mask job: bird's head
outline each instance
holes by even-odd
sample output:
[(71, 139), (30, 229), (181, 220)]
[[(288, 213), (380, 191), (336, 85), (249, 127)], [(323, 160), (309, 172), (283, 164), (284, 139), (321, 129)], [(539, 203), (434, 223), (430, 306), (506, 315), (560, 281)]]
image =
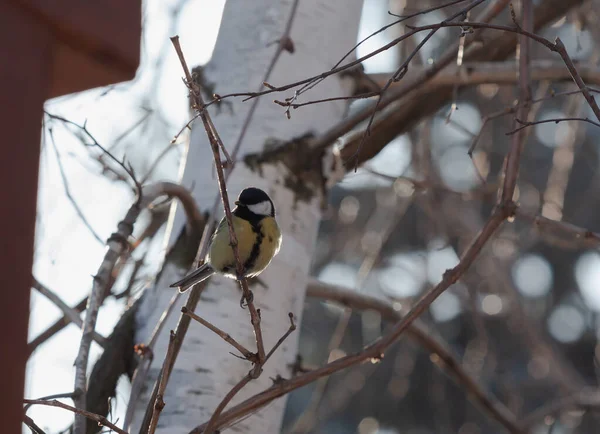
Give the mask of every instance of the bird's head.
[(241, 192), (235, 204), (239, 207), (245, 208), (252, 213), (259, 216), (268, 216), (275, 217), (275, 209), (272, 201), (268, 195), (261, 189), (253, 187), (248, 187)]

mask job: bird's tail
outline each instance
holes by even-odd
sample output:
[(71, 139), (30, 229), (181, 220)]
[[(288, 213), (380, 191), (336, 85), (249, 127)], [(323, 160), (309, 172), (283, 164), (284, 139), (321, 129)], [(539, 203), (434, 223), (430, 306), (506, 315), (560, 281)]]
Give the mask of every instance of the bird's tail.
[(179, 287), (179, 292), (183, 293), (196, 284), (203, 281), (215, 273), (212, 267), (208, 264), (204, 264), (198, 268), (184, 277), (180, 280), (170, 285), (170, 287)]

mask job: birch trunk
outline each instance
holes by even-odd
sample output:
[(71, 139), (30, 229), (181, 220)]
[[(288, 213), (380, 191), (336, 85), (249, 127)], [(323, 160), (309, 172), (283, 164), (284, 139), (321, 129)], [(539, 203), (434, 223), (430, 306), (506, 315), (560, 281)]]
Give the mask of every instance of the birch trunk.
[[(227, 184), (231, 202), (245, 186), (257, 186), (268, 192), (275, 203), (278, 221), (284, 237), (281, 251), (261, 277), (266, 286), (255, 285), (253, 289), (255, 304), (261, 311), (265, 348), (269, 350), (289, 326), (288, 312), (292, 312), (299, 323), (302, 312), (306, 285), (321, 214), (322, 189), (307, 185), (312, 191), (300, 195), (289, 170), (281, 163), (262, 166), (260, 171), (253, 171), (243, 161), (244, 155), (263, 151), (270, 140), (285, 141), (309, 133), (318, 134), (343, 118), (347, 107), (345, 101), (309, 106), (292, 112), (291, 120), (286, 119), (282, 108), (272, 103), (273, 94), (260, 101), (242, 145), (235, 169)], [(231, 347), (218, 337), (196, 323), (192, 322), (169, 382), (164, 399), (166, 406), (162, 412), (157, 433), (183, 433), (207, 420), (223, 397), (250, 370), (250, 364), (231, 355)], [(290, 13), (293, 1), (253, 0), (228, 0), (212, 60), (204, 69), (206, 82), (215, 84), (214, 91), (222, 95), (232, 92), (254, 90), (262, 82)], [(299, 2), (291, 30), (295, 53), (282, 53), (268, 81), (275, 85), (282, 85), (329, 69), (356, 43), (362, 0), (312, 0)], [(240, 292), (236, 282), (216, 276), (202, 295), (196, 313), (223, 329), (252, 351), (256, 350), (248, 312), (239, 307)], [(210, 211), (218, 194), (211, 151), (201, 123), (197, 122), (193, 127), (182, 184), (193, 187), (194, 196), (203, 210)], [(173, 294), (167, 285), (186, 272), (167, 265), (137, 317), (138, 330), (135, 342), (145, 342)], [(261, 377), (251, 383), (234, 399), (233, 404), (271, 385), (270, 376), (290, 377), (288, 366), (296, 357), (298, 332), (294, 332), (270, 360)], [(223, 103), (220, 110), (210, 109), (216, 127), (230, 152), (237, 139), (251, 103), (230, 100), (233, 104)], [(154, 351), (155, 357), (142, 398), (137, 405), (131, 432), (137, 432), (151, 391), (166, 352), (169, 331), (175, 327), (182, 298), (166, 325)], [(279, 433), (285, 402), (282, 398), (236, 426), (238, 432), (255, 433)], [(337, 77), (333, 77), (306, 94), (305, 101), (343, 95), (348, 91)], [(177, 211), (171, 220), (170, 245), (180, 232), (184, 219), (182, 212)], [(183, 52), (189, 52), (198, 41), (182, 40)], [(292, 95), (288, 93), (274, 96), (279, 100)], [(223, 215), (220, 205), (217, 219)]]

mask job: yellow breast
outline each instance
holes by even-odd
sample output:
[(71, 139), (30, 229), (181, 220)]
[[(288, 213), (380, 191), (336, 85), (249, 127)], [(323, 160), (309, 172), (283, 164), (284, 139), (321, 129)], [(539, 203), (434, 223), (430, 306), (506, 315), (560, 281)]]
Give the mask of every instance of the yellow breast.
[(262, 242), (259, 255), (251, 270), (247, 272), (252, 276), (258, 275), (261, 272), (267, 267), (272, 259), (278, 252), (281, 246), (282, 239), (280, 230), (275, 219), (271, 217), (266, 217), (261, 220), (260, 225), (262, 236)]
[[(275, 254), (279, 251), (281, 243), (281, 235), (278, 225), (273, 217), (264, 217), (255, 228), (246, 220), (233, 216), (233, 225), (238, 241), (238, 249), (241, 262), (247, 267), (245, 274), (248, 278), (257, 275), (267, 267)], [(228, 227), (224, 218), (220, 223), (210, 247), (207, 260), (215, 270), (231, 277), (235, 277), (236, 265), (233, 250), (230, 245)]]

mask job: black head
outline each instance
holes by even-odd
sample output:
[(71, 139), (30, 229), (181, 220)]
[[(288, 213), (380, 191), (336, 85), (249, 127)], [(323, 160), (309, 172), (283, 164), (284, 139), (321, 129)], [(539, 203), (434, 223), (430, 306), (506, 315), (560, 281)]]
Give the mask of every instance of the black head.
[(237, 216), (250, 220), (256, 220), (268, 216), (275, 217), (275, 211), (273, 203), (269, 196), (261, 189), (253, 187), (247, 187), (240, 194), (237, 201), (235, 202), (237, 206), (234, 212)]

